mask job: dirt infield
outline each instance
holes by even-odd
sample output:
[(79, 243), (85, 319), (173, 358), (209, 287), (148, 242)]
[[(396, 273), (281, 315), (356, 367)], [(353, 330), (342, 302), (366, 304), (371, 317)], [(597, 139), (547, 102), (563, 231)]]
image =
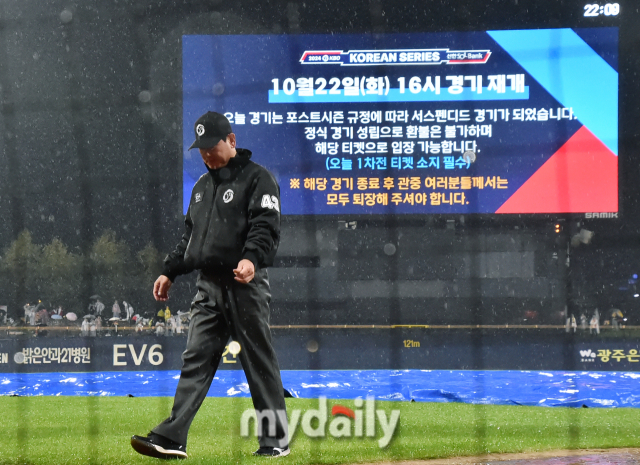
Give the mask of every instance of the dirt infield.
[(443, 459), (391, 462), (381, 462), (374, 465), (448, 465), (499, 464), (536, 465), (567, 465), (590, 464), (607, 465), (611, 464), (622, 465), (635, 465), (640, 463), (640, 448), (626, 448), (622, 449), (592, 449), (570, 450), (559, 450), (542, 452), (522, 453), (488, 454), (480, 456), (458, 457)]

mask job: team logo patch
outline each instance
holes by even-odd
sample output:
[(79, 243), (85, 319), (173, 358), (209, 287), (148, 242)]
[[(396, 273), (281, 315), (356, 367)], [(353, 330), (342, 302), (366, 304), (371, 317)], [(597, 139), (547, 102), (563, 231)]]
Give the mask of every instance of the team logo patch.
[(224, 193), (223, 198), (223, 199), (225, 203), (229, 203), (233, 198), (234, 194), (232, 190), (230, 189), (229, 189)]
[(201, 201), (202, 199), (202, 193), (196, 193), (195, 196), (195, 202), (197, 203)]
[(198, 124), (196, 128), (196, 132), (198, 136), (200, 136), (204, 135), (205, 131), (205, 129), (204, 125), (200, 124)]
[(261, 207), (266, 208), (273, 209), (279, 212), (280, 212), (278, 199), (275, 196), (263, 195), (261, 203)]

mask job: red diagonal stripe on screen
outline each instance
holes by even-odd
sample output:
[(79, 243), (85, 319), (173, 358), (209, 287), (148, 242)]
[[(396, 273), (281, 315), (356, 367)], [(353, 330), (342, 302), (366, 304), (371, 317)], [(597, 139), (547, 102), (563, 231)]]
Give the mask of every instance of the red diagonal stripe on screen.
[(618, 158), (596, 137), (584, 125), (498, 209), (496, 213), (547, 213), (618, 212)]

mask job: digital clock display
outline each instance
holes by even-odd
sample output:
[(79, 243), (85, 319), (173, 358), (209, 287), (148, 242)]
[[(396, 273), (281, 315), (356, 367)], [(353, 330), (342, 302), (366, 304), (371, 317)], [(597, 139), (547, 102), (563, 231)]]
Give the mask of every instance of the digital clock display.
[(595, 4), (588, 4), (584, 6), (584, 17), (597, 17), (602, 15), (607, 16), (617, 16), (620, 12), (620, 5), (617, 3), (608, 3), (603, 5)]

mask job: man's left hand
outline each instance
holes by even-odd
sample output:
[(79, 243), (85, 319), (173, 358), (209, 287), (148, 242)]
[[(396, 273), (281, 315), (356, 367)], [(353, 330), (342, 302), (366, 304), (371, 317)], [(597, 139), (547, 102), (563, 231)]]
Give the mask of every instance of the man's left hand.
[(236, 269), (233, 270), (235, 277), (234, 279), (239, 282), (246, 284), (250, 282), (254, 278), (255, 270), (254, 264), (250, 260), (246, 259), (242, 259), (239, 263)]

